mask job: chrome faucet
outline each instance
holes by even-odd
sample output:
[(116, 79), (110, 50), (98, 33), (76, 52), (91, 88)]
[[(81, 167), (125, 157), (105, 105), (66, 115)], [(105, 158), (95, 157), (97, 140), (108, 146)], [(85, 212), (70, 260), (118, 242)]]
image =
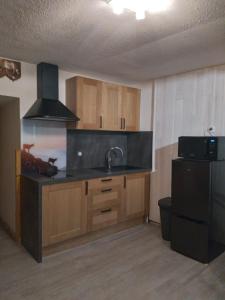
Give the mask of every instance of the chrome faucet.
[(108, 170), (111, 170), (112, 157), (111, 154), (112, 152), (116, 153), (116, 151), (120, 151), (122, 156), (122, 158), (124, 154), (122, 149), (119, 147), (111, 147), (106, 153), (106, 158), (107, 166)]

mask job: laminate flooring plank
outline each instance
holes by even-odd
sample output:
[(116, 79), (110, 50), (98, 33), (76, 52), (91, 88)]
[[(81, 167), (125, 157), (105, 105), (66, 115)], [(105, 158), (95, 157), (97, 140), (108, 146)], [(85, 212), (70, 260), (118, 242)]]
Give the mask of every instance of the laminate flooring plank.
[(204, 265), (171, 250), (169, 244), (161, 239), (160, 226), (153, 224), (148, 225), (140, 225), (108, 236), (81, 246), (45, 257), (42, 264), (37, 264), (24, 249), (11, 240), (4, 231), (0, 229), (0, 300), (78, 300), (169, 300), (225, 300), (225, 253), (208, 265)]

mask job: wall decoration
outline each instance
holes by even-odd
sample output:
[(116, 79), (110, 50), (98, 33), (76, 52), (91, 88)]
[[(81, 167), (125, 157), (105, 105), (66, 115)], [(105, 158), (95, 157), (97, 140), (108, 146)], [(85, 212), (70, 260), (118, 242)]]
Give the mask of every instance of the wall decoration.
[(21, 64), (20, 62), (12, 61), (13, 60), (0, 59), (0, 78), (6, 76), (11, 80), (14, 81), (19, 79), (20, 77), (21, 79)]
[[(57, 123), (36, 121), (22, 120), (22, 129), (23, 133), (22, 140), (22, 145), (27, 148), (26, 150), (30, 152), (34, 156), (40, 158), (44, 161), (48, 162), (50, 156), (52, 158), (57, 158), (57, 160), (54, 164), (60, 170), (66, 170), (66, 148), (67, 136), (66, 131), (65, 124), (61, 124)], [(32, 144), (36, 145), (29, 149), (29, 145), (33, 145)]]
[(22, 170), (23, 173), (35, 173), (39, 175), (43, 175), (51, 177), (52, 176), (56, 175), (58, 171), (58, 168), (53, 164), (56, 162), (57, 158), (52, 158), (50, 157), (47, 162), (41, 159), (36, 157), (30, 153), (30, 149), (35, 146), (33, 145), (35, 144), (23, 144), (23, 148), (21, 152)]

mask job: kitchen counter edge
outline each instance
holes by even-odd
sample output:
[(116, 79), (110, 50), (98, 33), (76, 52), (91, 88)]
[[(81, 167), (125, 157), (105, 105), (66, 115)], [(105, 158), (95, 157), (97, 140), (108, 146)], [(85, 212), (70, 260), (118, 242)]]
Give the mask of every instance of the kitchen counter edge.
[(33, 181), (42, 186), (43, 185), (47, 185), (63, 183), (78, 181), (89, 180), (97, 178), (101, 178), (126, 175), (138, 173), (146, 173), (144, 172), (150, 173), (152, 169), (146, 168), (141, 168), (141, 167), (134, 170), (127, 170), (110, 173), (111, 174), (104, 172), (91, 169), (83, 169), (73, 170), (73, 175), (72, 175), (68, 177), (64, 176), (65, 172), (60, 170), (56, 177), (51, 177), (53, 178), (37, 175), (39, 174), (22, 173), (21, 176), (29, 179)]

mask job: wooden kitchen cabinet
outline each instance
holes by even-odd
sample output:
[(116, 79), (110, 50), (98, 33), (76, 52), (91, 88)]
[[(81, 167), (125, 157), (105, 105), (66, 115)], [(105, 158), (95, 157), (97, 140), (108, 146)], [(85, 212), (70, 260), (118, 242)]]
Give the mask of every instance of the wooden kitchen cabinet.
[(65, 183), (55, 183), (44, 185), (40, 188), (39, 182), (34, 179), (22, 175), (21, 186), (21, 215), (22, 213), (21, 240), (22, 244), (37, 262), (41, 262), (43, 255), (48, 255), (69, 247), (92, 241), (101, 236), (106, 236), (111, 232), (117, 232), (142, 223), (144, 219), (149, 213), (149, 185), (150, 172), (138, 173), (91, 179), (87, 181), (73, 181)]
[(139, 217), (143, 217), (148, 215), (149, 208), (150, 194), (150, 175), (147, 173), (137, 173), (135, 174), (126, 175), (125, 178), (125, 209), (124, 207), (125, 214), (125, 218), (127, 219)]
[(106, 83), (104, 81), (102, 84), (102, 105), (101, 109), (102, 113), (102, 129), (109, 130), (122, 130), (122, 87), (118, 85)]
[(122, 92), (122, 106), (123, 130), (130, 131), (137, 131), (139, 130), (140, 116), (140, 90), (133, 88), (127, 87), (123, 87)]
[(66, 81), (66, 104), (69, 109), (77, 115), (81, 119), (75, 124), (70, 123), (69, 127), (80, 129), (100, 130), (129, 131), (139, 131), (140, 113), (140, 90), (134, 88), (126, 87), (92, 79), (79, 77), (74, 77)]
[(67, 80), (66, 83), (66, 104), (69, 109), (81, 120), (74, 124), (70, 123), (70, 127), (75, 127), (79, 129), (100, 129), (102, 126), (101, 105), (102, 95), (102, 85), (101, 81), (96, 80), (87, 78), (79, 77), (74, 77)]
[(86, 199), (85, 194), (84, 182), (69, 182), (71, 183), (56, 184), (52, 185), (44, 186), (42, 190), (42, 206), (43, 220), (42, 222), (43, 232), (42, 236), (43, 240), (43, 247), (47, 246), (81, 235), (85, 233), (87, 229), (87, 203)]
[(124, 198), (124, 176), (116, 176), (109, 178), (101, 178), (88, 181), (88, 231), (94, 231), (100, 229), (119, 223), (122, 219), (123, 207), (122, 203)]

